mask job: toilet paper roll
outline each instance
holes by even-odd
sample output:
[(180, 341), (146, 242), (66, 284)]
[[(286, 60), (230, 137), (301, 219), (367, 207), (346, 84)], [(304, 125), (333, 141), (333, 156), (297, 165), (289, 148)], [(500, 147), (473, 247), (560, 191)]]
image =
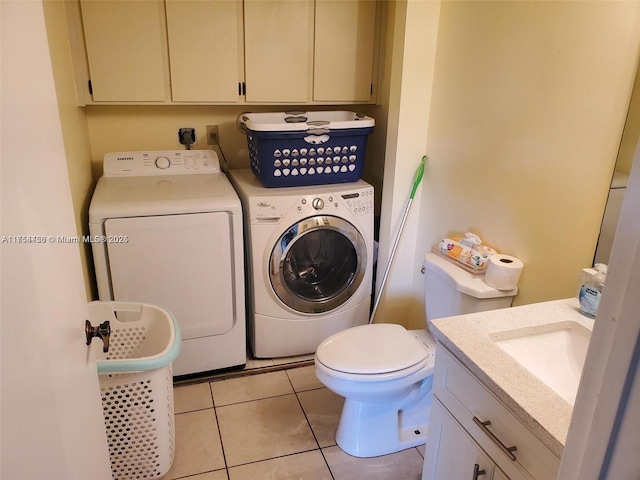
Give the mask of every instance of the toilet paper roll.
[(494, 254), (489, 259), (486, 273), (484, 279), (485, 283), (499, 290), (511, 290), (517, 287), (518, 282), (524, 265), (519, 259), (511, 256), (500, 254)]

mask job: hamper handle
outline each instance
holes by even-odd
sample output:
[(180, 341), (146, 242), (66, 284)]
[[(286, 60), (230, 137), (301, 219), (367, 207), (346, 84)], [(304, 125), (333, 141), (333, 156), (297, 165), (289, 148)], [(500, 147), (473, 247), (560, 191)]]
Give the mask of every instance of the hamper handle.
[(303, 111), (289, 111), (285, 113), (284, 119), (286, 123), (303, 123), (307, 122), (308, 118), (307, 113)]

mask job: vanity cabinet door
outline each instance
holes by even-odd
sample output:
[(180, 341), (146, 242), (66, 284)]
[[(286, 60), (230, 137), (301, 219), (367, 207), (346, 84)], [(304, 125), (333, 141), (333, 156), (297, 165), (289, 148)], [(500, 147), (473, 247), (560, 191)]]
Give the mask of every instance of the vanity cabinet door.
[[(436, 353), (437, 360), (434, 375), (434, 398), (438, 398), (454, 417), (479, 445), (512, 480), (528, 479), (545, 480), (557, 477), (560, 460), (497, 398), (447, 349), (438, 343)], [(511, 448), (516, 448), (509, 455), (507, 450)]]
[(494, 471), (493, 480), (510, 480), (509, 477), (508, 478), (504, 472), (503, 472), (496, 466)]
[(166, 30), (163, 1), (81, 0), (81, 16), (85, 42), (90, 84), (89, 88), (91, 97), (94, 102), (162, 102), (166, 99), (169, 87)]
[[(434, 398), (432, 407), (423, 472), (423, 480), (492, 480), (494, 476), (495, 465), (492, 461), (450, 414), (437, 398)], [(505, 480), (505, 476), (499, 476), (495, 479)]]
[(180, 102), (238, 103), (241, 99), (238, 86), (244, 77), (243, 66), (242, 39), (242, 3), (234, 0), (216, 0), (212, 1), (192, 0), (166, 0), (167, 31), (171, 72), (171, 81), (172, 101)]

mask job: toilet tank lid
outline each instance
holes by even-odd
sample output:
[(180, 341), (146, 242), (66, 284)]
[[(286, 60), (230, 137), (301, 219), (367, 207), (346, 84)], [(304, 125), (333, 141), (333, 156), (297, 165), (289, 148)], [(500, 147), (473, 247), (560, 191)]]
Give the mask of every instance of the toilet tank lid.
[(478, 299), (506, 297), (517, 295), (518, 291), (517, 287), (512, 290), (499, 290), (486, 284), (483, 279), (483, 276), (475, 276), (445, 259), (433, 253), (426, 253), (424, 262), (425, 274), (427, 270), (432, 272), (458, 291)]

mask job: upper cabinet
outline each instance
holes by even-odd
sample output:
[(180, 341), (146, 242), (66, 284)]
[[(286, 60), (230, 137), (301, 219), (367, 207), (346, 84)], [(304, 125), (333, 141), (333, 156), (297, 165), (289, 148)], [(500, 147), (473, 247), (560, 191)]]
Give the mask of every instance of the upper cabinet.
[(95, 102), (145, 102), (164, 101), (168, 90), (168, 64), (166, 54), (167, 46), (166, 42), (164, 4), (160, 1), (129, 1), (81, 0), (81, 12), (84, 29), (86, 53), (90, 75), (87, 86)]
[(66, 7), (80, 104), (283, 104), (374, 103), (378, 81), (378, 60), (384, 2), (377, 0), (68, 0)]
[(342, 102), (357, 101), (366, 102), (370, 100), (373, 94), (374, 78), (374, 63), (377, 3), (372, 1), (315, 0), (315, 35), (313, 100), (321, 102)]
[(166, 0), (166, 10), (168, 45), (171, 70), (171, 93), (173, 102), (240, 102), (238, 84), (243, 74), (242, 43), (242, 3), (231, 0), (204, 1)]
[(308, 99), (309, 84), (312, 77), (313, 38), (308, 33), (313, 30), (313, 1), (244, 0), (244, 6), (246, 94), (246, 102), (267, 102), (271, 103), (290, 102), (305, 103)]

